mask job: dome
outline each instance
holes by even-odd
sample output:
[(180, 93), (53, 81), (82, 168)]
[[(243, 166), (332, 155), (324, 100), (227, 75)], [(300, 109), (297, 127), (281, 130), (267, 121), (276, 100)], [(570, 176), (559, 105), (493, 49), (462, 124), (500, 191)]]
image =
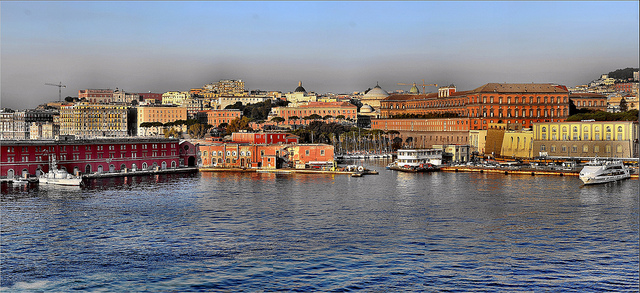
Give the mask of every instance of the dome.
[(377, 84), (374, 88), (370, 90), (364, 95), (364, 99), (380, 99), (385, 98), (389, 96), (389, 94), (385, 91)]
[(420, 92), (415, 83), (414, 83), (412, 87), (409, 92), (412, 94), (419, 94)]
[(374, 110), (371, 106), (367, 105), (363, 105), (360, 109), (360, 113), (370, 113), (374, 112)]
[(299, 81), (299, 85), (298, 86), (295, 90), (294, 92), (301, 92), (306, 93), (306, 89), (305, 91), (304, 87), (302, 87), (302, 83), (303, 82)]

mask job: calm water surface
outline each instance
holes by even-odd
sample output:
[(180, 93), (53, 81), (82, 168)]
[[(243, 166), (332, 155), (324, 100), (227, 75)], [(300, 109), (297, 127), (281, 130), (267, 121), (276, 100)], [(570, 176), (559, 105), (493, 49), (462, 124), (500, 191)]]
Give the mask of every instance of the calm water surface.
[(2, 184), (0, 262), (2, 291), (53, 291), (158, 292), (215, 291), (244, 292), (300, 291), (328, 292), (359, 291), (393, 292), (402, 291), (434, 292), (449, 291), (558, 291), (567, 292), (638, 291), (639, 240), (638, 235), (638, 180), (583, 187), (577, 177), (528, 176), (458, 173), (407, 174), (384, 170), (385, 161), (367, 163), (381, 174), (356, 178), (340, 175), (294, 175), (211, 173), (106, 179), (92, 181), (83, 189), (46, 186), (18, 187)]

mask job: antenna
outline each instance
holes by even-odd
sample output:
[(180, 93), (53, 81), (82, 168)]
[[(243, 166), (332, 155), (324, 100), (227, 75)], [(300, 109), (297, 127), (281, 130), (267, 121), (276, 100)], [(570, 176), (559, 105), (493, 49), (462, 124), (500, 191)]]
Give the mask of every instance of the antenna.
[(59, 84), (45, 83), (45, 85), (56, 86), (59, 88), (59, 102), (61, 102), (61, 88), (64, 87), (66, 88), (66, 85), (64, 85), (60, 82)]

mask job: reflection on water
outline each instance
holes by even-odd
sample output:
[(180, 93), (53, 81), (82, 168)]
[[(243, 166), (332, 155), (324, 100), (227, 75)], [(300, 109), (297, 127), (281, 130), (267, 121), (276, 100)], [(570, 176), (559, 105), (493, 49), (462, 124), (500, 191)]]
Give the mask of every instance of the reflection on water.
[(112, 291), (367, 291), (633, 291), (638, 289), (638, 180), (628, 180), (612, 184), (582, 187), (578, 178), (464, 173), (403, 173), (383, 169), (387, 162), (366, 161), (366, 165), (381, 173), (357, 178), (344, 175), (274, 174), (264, 173), (204, 173), (112, 178), (87, 181), (86, 187), (32, 186), (28, 189), (2, 185), (1, 285), (3, 289), (65, 292), (73, 290)]

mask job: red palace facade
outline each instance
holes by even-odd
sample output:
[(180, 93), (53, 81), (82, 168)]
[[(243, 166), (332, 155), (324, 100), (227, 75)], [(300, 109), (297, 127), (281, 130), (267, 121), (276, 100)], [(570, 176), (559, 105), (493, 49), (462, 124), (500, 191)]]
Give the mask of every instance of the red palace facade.
[(37, 175), (41, 172), (49, 172), (49, 155), (55, 155), (59, 169), (66, 169), (69, 173), (78, 174), (107, 173), (176, 168), (187, 165), (195, 166), (195, 157), (189, 157), (181, 152), (179, 140), (175, 139), (141, 138), (118, 138), (120, 139), (54, 140), (3, 140), (0, 148), (1, 152), (0, 163), (0, 178), (13, 178), (14, 176)]
[(459, 118), (467, 116), (470, 120), (470, 130), (487, 129), (488, 123), (501, 123), (520, 124), (528, 128), (537, 122), (558, 122), (565, 121), (569, 114), (569, 92), (566, 87), (552, 84), (527, 84), (489, 83), (470, 91), (456, 92), (453, 86), (440, 88), (439, 93), (421, 94), (403, 94), (393, 95), (381, 100), (381, 118), (389, 118), (403, 114), (415, 114), (419, 115), (452, 113), (457, 114)]

